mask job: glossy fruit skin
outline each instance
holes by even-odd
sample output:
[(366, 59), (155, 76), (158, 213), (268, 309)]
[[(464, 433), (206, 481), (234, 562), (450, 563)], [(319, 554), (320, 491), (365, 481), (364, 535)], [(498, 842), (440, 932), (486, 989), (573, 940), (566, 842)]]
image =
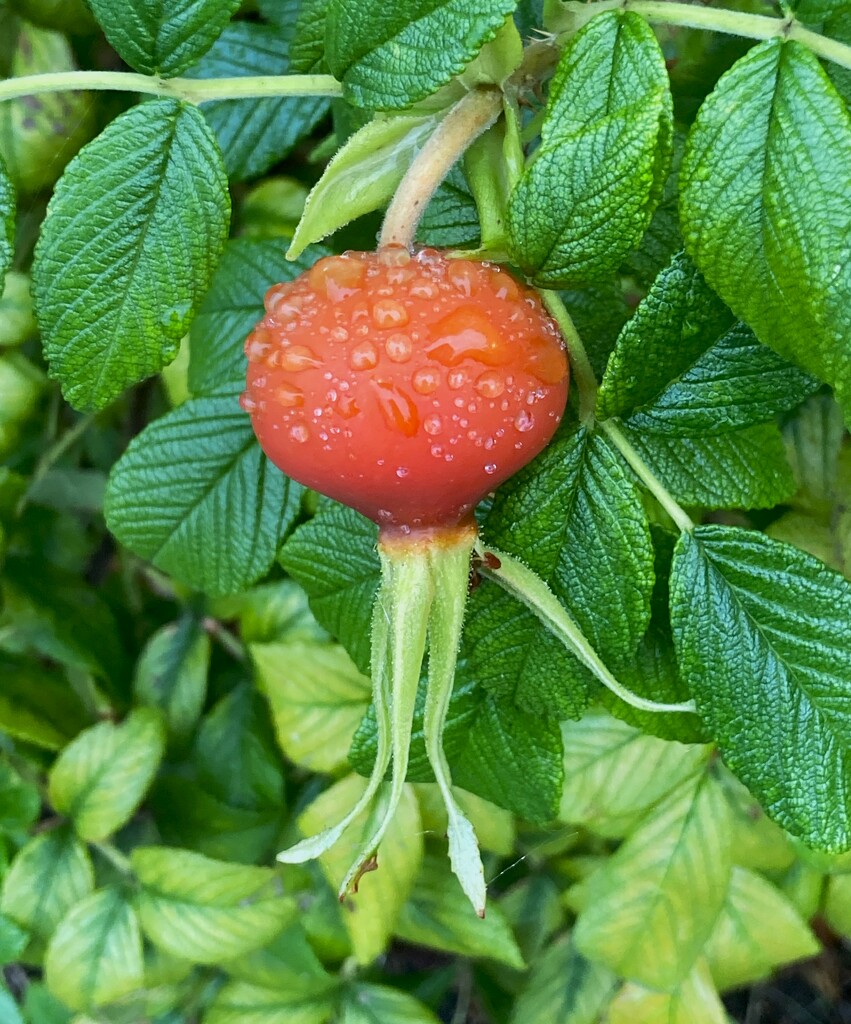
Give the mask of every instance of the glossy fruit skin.
[(496, 264), (450, 259), (430, 248), (412, 254), (398, 245), (370, 253), (351, 252), (322, 259), (294, 282), (270, 287), (265, 300), (266, 314), (246, 340), (247, 388), (242, 400), (261, 446), (272, 462), (293, 479), (354, 508), (382, 526), (402, 533), (461, 523), (481, 499), (538, 454), (552, 437), (564, 412), (568, 388), (568, 362), (558, 330), (536, 295)]

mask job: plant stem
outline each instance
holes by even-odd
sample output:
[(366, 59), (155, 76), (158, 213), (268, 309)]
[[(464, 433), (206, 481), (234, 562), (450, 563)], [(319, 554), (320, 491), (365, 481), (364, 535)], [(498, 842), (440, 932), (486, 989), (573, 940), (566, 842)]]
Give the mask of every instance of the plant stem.
[(470, 92), (449, 111), (413, 161), (398, 188), (386, 214), (379, 240), (379, 245), (399, 244), (408, 248), (412, 246), (418, 225), (430, 198), (455, 163), (471, 143), (497, 119), (502, 109), (502, 93), (496, 89), (477, 89)]
[(541, 294), (545, 306), (557, 323), (565, 342), (569, 358), (570, 368), (579, 389), (579, 417), (582, 422), (589, 425), (593, 423), (597, 392), (597, 381), (585, 348), (573, 321), (559, 294), (555, 291), (542, 289)]
[(130, 860), (112, 844), (107, 842), (93, 842), (92, 846), (121, 873), (128, 876), (133, 876), (133, 869)]
[(71, 91), (123, 91), (174, 98), (197, 104), (213, 100), (268, 97), (316, 95), (339, 96), (342, 90), (341, 84), (329, 75), (248, 76), (200, 80), (181, 78), (168, 79), (129, 72), (89, 71), (68, 71), (16, 77), (0, 81), (0, 101), (44, 93)]
[(596, 2), (569, 4), (571, 33), (575, 32), (600, 12), (611, 10), (626, 10), (639, 14), (652, 23), (703, 29), (760, 40), (786, 37), (797, 40), (819, 56), (847, 68), (851, 68), (851, 46), (809, 30), (792, 18), (779, 18), (719, 8), (712, 8), (692, 3), (679, 3), (668, 0), (596, 0)]
[(683, 509), (671, 495), (636, 451), (614, 421), (606, 420), (601, 423), (601, 428), (615, 445), (638, 477), (658, 501), (681, 531), (687, 532), (694, 529), (695, 524)]
[[(549, 588), (533, 571), (511, 556), (489, 546), (477, 545), (476, 551), (483, 560), (478, 572), (496, 582), (533, 612), (553, 635), (612, 692), (626, 703), (640, 710), (655, 712), (695, 712), (694, 701), (679, 703), (660, 703), (636, 695), (619, 683), (605, 665), (580, 629)], [(499, 566), (495, 567), (494, 557)]]
[(28, 504), (32, 493), (54, 464), (77, 442), (94, 421), (96, 415), (92, 413), (80, 418), (55, 442), (44, 452), (35, 469), (26, 490), (19, 500), (15, 510), (15, 515), (20, 518)]

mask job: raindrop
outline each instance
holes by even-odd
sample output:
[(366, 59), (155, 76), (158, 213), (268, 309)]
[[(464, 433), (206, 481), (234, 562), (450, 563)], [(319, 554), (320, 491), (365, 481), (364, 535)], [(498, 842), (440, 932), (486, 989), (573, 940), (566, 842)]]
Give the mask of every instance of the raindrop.
[(304, 443), (309, 439), (310, 435), (309, 431), (306, 425), (302, 424), (297, 424), (292, 427), (291, 428), (289, 433), (292, 440), (298, 443)]
[(378, 352), (375, 346), (369, 341), (365, 341), (359, 343), (352, 348), (349, 354), (349, 364), (352, 369), (358, 371), (366, 370), (374, 368), (378, 362)]
[(534, 418), (531, 412), (522, 408), (515, 418), (514, 423), (514, 427), (521, 432), (529, 432), (534, 426)]

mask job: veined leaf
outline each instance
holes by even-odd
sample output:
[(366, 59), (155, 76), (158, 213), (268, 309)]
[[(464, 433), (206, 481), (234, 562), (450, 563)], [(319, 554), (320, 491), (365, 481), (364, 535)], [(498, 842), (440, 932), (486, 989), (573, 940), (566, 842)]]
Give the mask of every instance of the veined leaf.
[(594, 18), (573, 37), (563, 53), (551, 85), (546, 117), (541, 132), (541, 145), (510, 198), (509, 229), (514, 257), (539, 285), (554, 287), (596, 278), (616, 268), (639, 241), (661, 196), (667, 176), (672, 146), (672, 103), (663, 55), (651, 28), (637, 14), (609, 11)]
[(669, 993), (658, 992), (633, 983), (626, 984), (612, 1001), (607, 1018), (607, 1024), (671, 1024), (728, 1024), (729, 1018), (714, 985), (705, 961), (700, 960), (688, 976)]
[(371, 683), (357, 669), (341, 645), (294, 640), (264, 644), (251, 644), (250, 651), (257, 672), (260, 689), (268, 699), (280, 747), (290, 760), (313, 771), (332, 772), (345, 765), (353, 735), (371, 699)]
[(47, 939), (72, 906), (94, 889), (94, 872), (87, 850), (70, 828), (61, 827), (32, 838), (16, 855), (4, 879), (0, 911), (22, 927), (41, 939)]
[(290, 990), (263, 987), (242, 981), (230, 981), (222, 987), (215, 997), (204, 1017), (204, 1024), (285, 1024), (325, 1024), (331, 1019), (335, 1006), (335, 993), (327, 984), (310, 991), (307, 985), (297, 986)]
[(737, 431), (712, 436), (674, 437), (625, 429), (631, 444), (677, 500), (685, 505), (703, 505), (716, 508), (769, 508), (785, 500), (793, 493), (795, 486), (779, 429), (772, 422)]
[(127, 387), (156, 372), (172, 360), (211, 279), (227, 235), (230, 202), (219, 150), (199, 111), (171, 100), (156, 100), (134, 107), (119, 116), (71, 162), (55, 191), (36, 250), (33, 272), (36, 312), (52, 374), (60, 381), (66, 398), (78, 408), (102, 408)]
[(404, 109), (434, 92), (461, 72), (486, 42), (493, 38), (516, 5), (516, 0), (406, 0), (401, 4), (389, 5), (380, 0), (331, 0), (326, 28), (326, 56), (332, 72), (343, 84), (346, 97), (357, 106), (375, 110)]
[(0, 964), (5, 965), (19, 961), (29, 941), (29, 934), (4, 915), (0, 915)]
[(354, 984), (347, 991), (340, 1005), (337, 1024), (400, 1024), (438, 1024), (438, 1020), (432, 1012), (414, 997), (398, 989), (372, 984)]
[(236, 390), (222, 390), (214, 395), (191, 399), (150, 425), (136, 437), (113, 469), (106, 494), (105, 511), (108, 526), (128, 548), (189, 584), (213, 595), (239, 592), (270, 569), (279, 541), (297, 515), (302, 488), (270, 465), (257, 444), (248, 418), (239, 407)]
[(618, 838), (628, 835), (658, 805), (675, 790), (704, 770), (711, 751), (707, 746), (674, 743), (649, 736), (607, 715), (591, 713), (578, 722), (563, 723), (565, 782), (559, 812), (559, 820), (583, 825), (604, 836)]
[(697, 702), (699, 712), (719, 744), (726, 762), (779, 824), (811, 846), (837, 853), (851, 847), (851, 701), (851, 661), (851, 584), (807, 554), (755, 532), (708, 524), (681, 536), (674, 558), (671, 581), (671, 613), (680, 666)]
[(126, 62), (138, 71), (170, 77), (179, 74), (190, 66), (209, 48), (239, 7), (239, 0), (121, 0), (87, 0), (111, 44)]
[(596, 1024), (616, 985), (616, 976), (603, 965), (589, 961), (579, 953), (568, 936), (564, 936), (546, 950), (537, 962), (533, 964), (526, 986), (518, 998), (511, 1017), (511, 1024)]
[[(330, 102), (324, 97), (301, 96), (258, 99), (213, 101), (202, 105), (201, 110), (220, 144), (226, 169), (231, 179), (242, 180), (257, 177), (288, 155), (300, 140), (309, 135), (328, 112)], [(286, 42), (281, 31), (275, 27), (240, 21), (227, 26), (208, 52), (186, 77), (199, 79), (225, 77), (283, 75), (289, 71)]]
[(274, 872), (268, 869), (236, 865), (213, 860), (185, 850), (141, 846), (133, 851), (131, 859), (134, 871), (142, 887), (137, 899), (139, 918), (146, 936), (162, 951), (175, 957), (201, 964), (218, 964), (265, 945), (295, 916), (295, 907), (289, 898), (277, 895)]
[(223, 386), (243, 384), (248, 364), (242, 347), (253, 326), (264, 316), (264, 295), (273, 284), (292, 280), (329, 251), (315, 246), (297, 260), (291, 261), (285, 257), (285, 240), (239, 238), (229, 241), (193, 324), (190, 334), (189, 388), (194, 395), (208, 394)]
[(672, 990), (692, 969), (721, 912), (731, 870), (726, 803), (720, 789), (708, 775), (688, 783), (672, 796), (587, 880), (587, 901), (573, 933), (577, 947), (588, 958), (601, 962), (624, 977), (655, 989)]
[(402, 909), (395, 931), (399, 937), (410, 943), (464, 956), (487, 958), (520, 970), (524, 965), (522, 956), (509, 926), (498, 905), (490, 904), (484, 919), (479, 918), (468, 901), (464, 899), (457, 881), (452, 876), (447, 858), (429, 853), (424, 860), (409, 900)]
[(714, 289), (764, 342), (832, 385), (851, 420), (851, 366), (847, 357), (847, 339), (851, 324), (851, 262), (848, 258), (848, 239), (851, 234), (851, 208), (847, 201), (847, 169), (851, 156), (851, 116), (813, 53), (795, 41), (773, 39), (755, 46), (726, 73), (702, 106), (689, 137), (681, 172), (681, 210), (686, 246)]
[(295, 531), (281, 550), (279, 557), (284, 569), (303, 586), (308, 595), (310, 607), (320, 624), (342, 643), (359, 669), (366, 674), (369, 670), (370, 625), (372, 608), (379, 581), (380, 567), (376, 549), (378, 527), (355, 511), (330, 500), (322, 500), (316, 516)]
[[(397, 925), (398, 918), (419, 873), (423, 854), (423, 836), (418, 805), (412, 788), (406, 787), (393, 819), (381, 843), (378, 869), (365, 874), (359, 881), (357, 895), (350, 898), (344, 910), (343, 921), (351, 939), (353, 952), (359, 963), (368, 964), (384, 951)], [(359, 801), (367, 782), (357, 775), (349, 775), (319, 796), (300, 816), (298, 824), (305, 835), (312, 835), (343, 817)], [(319, 861), (330, 884), (336, 890), (350, 866), (353, 854), (369, 836), (370, 816), (368, 810), (352, 822), (340, 842), (322, 855)]]
[[(547, 450), (499, 491), (484, 527), (484, 538), (498, 547), (519, 553), (526, 563), (546, 581), (602, 656), (615, 662), (632, 654), (649, 623), (654, 554), (647, 521), (637, 487), (606, 439), (581, 428), (548, 446)], [(631, 581), (628, 588), (621, 585), (623, 578)], [(552, 713), (560, 713), (557, 702)]]
[(110, 1003), (143, 986), (144, 978), (141, 935), (135, 913), (118, 888), (108, 887), (90, 894), (74, 905), (60, 923), (49, 944), (45, 959), (45, 978), (49, 990), (73, 1010), (84, 1010)]
[(324, 69), (326, 22), (329, 0), (301, 0), (296, 21), (292, 27), (293, 35), (290, 47), (290, 65), (293, 73), (313, 73)]
[(88, 724), (88, 717), (76, 693), (55, 669), (48, 670), (29, 660), (0, 657), (0, 729), (14, 738), (50, 751), (60, 750), (78, 732)]
[(95, 841), (106, 838), (127, 822), (144, 796), (157, 770), (165, 748), (164, 728), (160, 715), (149, 709), (136, 709), (119, 725), (102, 722), (84, 731), (62, 751), (51, 770), (49, 778), (49, 796), (53, 807), (70, 817), (78, 834), (85, 839)]
[(759, 875), (739, 867), (734, 867), (724, 908), (706, 949), (710, 972), (717, 987), (723, 991), (753, 983), (767, 977), (775, 968), (818, 954), (820, 947), (813, 933), (787, 898), (774, 886)]

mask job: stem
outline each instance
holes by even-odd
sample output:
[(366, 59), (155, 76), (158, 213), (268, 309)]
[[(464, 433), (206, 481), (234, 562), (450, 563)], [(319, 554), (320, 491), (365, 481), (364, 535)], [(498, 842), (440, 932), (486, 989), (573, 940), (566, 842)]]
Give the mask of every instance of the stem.
[(52, 467), (81, 437), (94, 421), (96, 415), (92, 413), (79, 419), (43, 454), (34, 471), (26, 490), (19, 500), (15, 510), (15, 516), (20, 517), (26, 508), (33, 492)]
[(614, 421), (607, 420), (601, 423), (601, 428), (615, 445), (638, 477), (658, 501), (681, 531), (688, 532), (694, 529), (695, 524), (684, 510), (671, 495), (636, 451)]
[(485, 916), (486, 886), (478, 841), (473, 827), (453, 797), (451, 774), (442, 743), (444, 729), (453, 686), (466, 604), (471, 552), (476, 538), (476, 529), (471, 529), (456, 545), (435, 546), (430, 553), (430, 566), (436, 598), (433, 604), (429, 624), (429, 671), (424, 720), (424, 734), (427, 754), (447, 811), (450, 864), (464, 891), (480, 918)]
[[(537, 575), (513, 557), (490, 547), (477, 546), (477, 552), (483, 560), (477, 570), (484, 576), (496, 582), (533, 612), (546, 627), (612, 692), (626, 703), (640, 710), (655, 712), (695, 712), (695, 701), (679, 703), (659, 703), (636, 695), (619, 683), (609, 671), (587, 639), (549, 588)], [(500, 566), (494, 568), (494, 558), (486, 555), (494, 556)]]
[(93, 842), (92, 846), (121, 873), (127, 876), (133, 876), (133, 870), (130, 860), (119, 850), (112, 844), (105, 842)]
[(817, 55), (846, 68), (851, 68), (851, 46), (809, 30), (791, 18), (778, 18), (718, 8), (705, 7), (698, 4), (670, 2), (670, 0), (598, 0), (592, 3), (580, 3), (568, 5), (571, 13), (571, 33), (575, 32), (601, 11), (626, 10), (639, 14), (652, 23), (703, 29), (759, 40), (785, 37), (799, 41)]
[(90, 71), (68, 71), (16, 77), (0, 81), (0, 101), (44, 93), (72, 91), (123, 91), (174, 98), (197, 104), (212, 100), (287, 96), (316, 95), (339, 96), (342, 90), (341, 84), (329, 75), (248, 76), (201, 80), (181, 78), (168, 79), (128, 72)]
[(545, 306), (557, 323), (564, 339), (568, 354), (571, 370), (579, 390), (579, 417), (582, 422), (589, 425), (593, 423), (597, 392), (597, 381), (585, 348), (571, 317), (559, 294), (551, 290), (541, 290), (542, 298)]
[(431, 197), (457, 160), (472, 142), (496, 120), (502, 110), (502, 93), (496, 89), (477, 89), (470, 92), (454, 106), (438, 126), (411, 164), (388, 208), (380, 234), (379, 245), (399, 244), (408, 248), (412, 246), (419, 222)]

